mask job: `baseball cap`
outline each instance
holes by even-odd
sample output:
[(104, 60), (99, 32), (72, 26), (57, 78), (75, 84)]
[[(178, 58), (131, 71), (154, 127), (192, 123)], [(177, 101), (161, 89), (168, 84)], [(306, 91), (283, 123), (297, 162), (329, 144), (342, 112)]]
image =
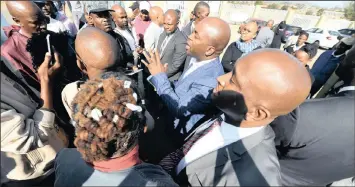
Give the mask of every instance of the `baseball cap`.
[(86, 4), (86, 9), (89, 14), (91, 13), (95, 13), (109, 11), (113, 11), (112, 9), (108, 9), (108, 5), (107, 2), (103, 1), (87, 1)]
[(130, 6), (128, 7), (131, 8), (133, 10), (137, 9), (138, 7), (139, 9), (139, 4), (136, 0), (136, 2), (132, 2), (134, 3)]

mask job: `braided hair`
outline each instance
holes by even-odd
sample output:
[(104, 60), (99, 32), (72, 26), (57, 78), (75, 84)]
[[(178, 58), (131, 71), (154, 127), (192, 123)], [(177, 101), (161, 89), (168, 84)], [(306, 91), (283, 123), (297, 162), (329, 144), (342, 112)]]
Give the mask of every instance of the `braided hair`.
[(105, 79), (90, 80), (81, 86), (81, 89), (74, 99), (73, 104), (73, 119), (76, 124), (76, 136), (74, 143), (78, 150), (82, 155), (84, 160), (88, 162), (108, 160), (114, 156), (117, 157), (124, 156), (137, 145), (139, 135), (143, 130), (145, 122), (144, 109), (141, 105), (141, 101), (131, 81), (125, 80), (119, 80), (111, 73), (104, 75)]

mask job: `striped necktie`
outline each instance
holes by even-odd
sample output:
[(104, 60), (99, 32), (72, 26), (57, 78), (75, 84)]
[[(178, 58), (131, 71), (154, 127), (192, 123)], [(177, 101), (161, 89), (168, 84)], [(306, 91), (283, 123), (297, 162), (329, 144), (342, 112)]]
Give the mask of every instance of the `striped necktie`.
[(160, 50), (160, 54), (162, 54), (164, 49), (165, 49), (167, 43), (170, 36), (171, 35), (167, 35), (164, 40), (161, 46)]
[(207, 128), (197, 133), (196, 133), (192, 136), (184, 143), (182, 147), (171, 153), (165, 157), (160, 161), (159, 165), (170, 174), (172, 175), (174, 174), (174, 170), (181, 160), (188, 152), (196, 142), (207, 134), (213, 129), (217, 126), (220, 126), (223, 119), (219, 117), (218, 119), (214, 121), (212, 125), (211, 125)]

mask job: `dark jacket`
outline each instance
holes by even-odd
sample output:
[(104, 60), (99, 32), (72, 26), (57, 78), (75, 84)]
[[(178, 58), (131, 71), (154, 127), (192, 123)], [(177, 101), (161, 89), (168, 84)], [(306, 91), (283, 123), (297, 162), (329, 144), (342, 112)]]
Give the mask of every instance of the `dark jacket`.
[(281, 46), (281, 42), (286, 40), (285, 35), (284, 29), (283, 31), (279, 30), (276, 30), (273, 40), (270, 46), (270, 48), (275, 48), (279, 49)]
[(338, 180), (354, 176), (355, 160), (354, 155), (355, 151), (354, 138), (354, 98), (348, 97), (336, 97), (332, 98), (325, 98), (308, 100), (288, 115), (278, 117), (271, 125), (275, 133), (275, 144), (277, 148), (281, 170), (283, 186), (324, 186)]
[[(242, 55), (243, 54), (241, 50), (237, 48), (236, 43), (237, 42), (232, 42), (228, 47), (221, 61), (224, 69), (225, 73), (231, 72), (233, 69), (236, 62)], [(258, 47), (253, 50), (261, 49), (260, 45), (259, 47)]]
[(159, 166), (154, 165), (146, 163), (142, 163), (126, 169), (118, 171), (107, 172), (103, 172), (96, 170), (83, 160), (81, 154), (75, 149), (64, 149), (57, 154), (55, 168), (55, 175), (56, 177), (54, 185), (60, 187), (67, 186), (65, 187), (74, 186), (178, 186), (168, 174)]

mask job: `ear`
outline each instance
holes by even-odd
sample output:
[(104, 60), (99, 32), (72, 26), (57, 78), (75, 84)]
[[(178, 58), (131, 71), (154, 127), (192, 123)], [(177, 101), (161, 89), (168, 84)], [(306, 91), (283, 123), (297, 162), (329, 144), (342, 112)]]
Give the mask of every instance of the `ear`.
[(211, 55), (215, 54), (216, 50), (215, 47), (211, 46), (208, 46), (206, 52), (205, 51), (205, 56), (213, 56)]
[(246, 120), (249, 121), (261, 121), (271, 117), (270, 113), (268, 109), (262, 106), (257, 106), (259, 107), (253, 108), (250, 110), (248, 110), (248, 113), (246, 115)]
[(14, 17), (12, 18), (13, 20), (16, 24), (21, 25), (20, 20)]
[(82, 62), (78, 59), (76, 61), (78, 67), (83, 73), (87, 74), (87, 72), (86, 68)]
[(88, 24), (89, 25), (93, 25), (93, 20), (92, 16), (88, 15), (90, 14), (85, 14), (85, 18)]

